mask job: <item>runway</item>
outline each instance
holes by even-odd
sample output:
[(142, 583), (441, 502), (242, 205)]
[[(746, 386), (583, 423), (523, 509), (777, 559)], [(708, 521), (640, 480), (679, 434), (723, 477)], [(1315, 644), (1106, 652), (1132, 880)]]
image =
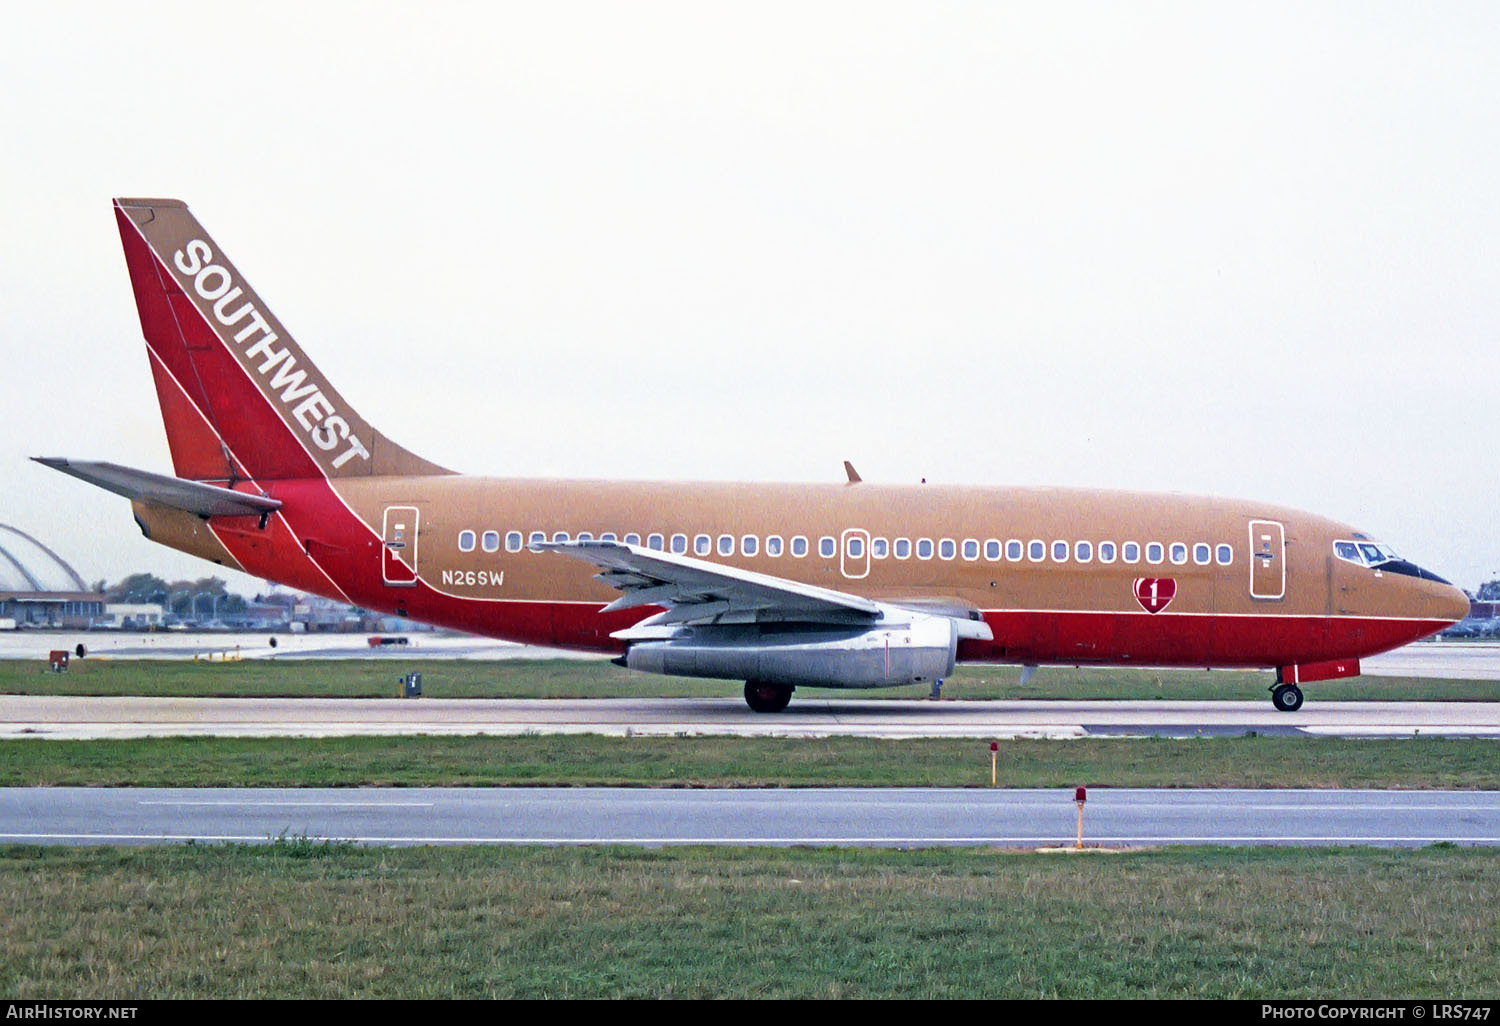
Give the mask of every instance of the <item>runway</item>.
[(1094, 736), (1237, 736), (1246, 734), (1363, 737), (1446, 736), (1500, 738), (1500, 702), (1310, 702), (1296, 713), (1279, 713), (1268, 702), (1098, 701), (940, 701), (799, 697), (783, 714), (755, 714), (738, 698), (628, 699), (247, 699), (0, 696), (0, 738), (92, 739), (166, 736), (307, 737), (370, 735), (443, 735), (598, 734), (612, 736), (722, 736), (925, 738), (1080, 738)]
[[(1034, 847), (1074, 844), (1077, 822), (1072, 790), (883, 789), (673, 790), (627, 788), (447, 789), (236, 789), (0, 788), (0, 841), (53, 844), (132, 844), (205, 842), (261, 843), (278, 837), (343, 840), (372, 845), (449, 844), (561, 845), (566, 844), (683, 845), (973, 846)], [(1321, 791), (1092, 789), (1086, 806), (1084, 838), (1086, 846), (1257, 844), (1417, 846), (1443, 841), (1476, 845), (1500, 845), (1500, 792)]]

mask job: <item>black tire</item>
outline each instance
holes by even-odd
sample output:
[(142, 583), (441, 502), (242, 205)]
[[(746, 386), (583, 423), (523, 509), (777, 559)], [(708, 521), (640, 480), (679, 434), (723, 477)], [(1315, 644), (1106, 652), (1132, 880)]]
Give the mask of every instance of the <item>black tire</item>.
[(1272, 698), (1273, 704), (1280, 712), (1294, 712), (1301, 708), (1304, 698), (1300, 688), (1294, 685), (1284, 684), (1276, 687), (1272, 690)]
[(745, 699), (750, 709), (759, 713), (775, 713), (783, 711), (789, 703), (793, 690), (793, 686), (755, 681), (747, 681), (745, 687)]

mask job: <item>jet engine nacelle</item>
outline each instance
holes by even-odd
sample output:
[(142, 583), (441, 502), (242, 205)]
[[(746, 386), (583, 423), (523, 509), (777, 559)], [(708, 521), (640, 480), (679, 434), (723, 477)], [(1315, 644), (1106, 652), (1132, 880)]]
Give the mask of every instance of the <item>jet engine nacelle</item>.
[(911, 614), (905, 623), (842, 627), (811, 624), (714, 626), (685, 628), (671, 639), (634, 642), (620, 662), (631, 669), (670, 675), (739, 679), (785, 685), (837, 688), (867, 688), (922, 684), (949, 676), (954, 669), (959, 631), (957, 622), (946, 617)]

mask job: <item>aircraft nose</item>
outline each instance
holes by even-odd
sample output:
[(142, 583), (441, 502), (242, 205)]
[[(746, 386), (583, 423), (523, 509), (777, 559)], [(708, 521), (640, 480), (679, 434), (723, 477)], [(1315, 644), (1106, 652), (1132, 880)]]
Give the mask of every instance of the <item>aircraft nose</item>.
[(1450, 622), (1457, 622), (1467, 617), (1471, 608), (1468, 596), (1460, 589), (1451, 585), (1444, 585), (1428, 602), (1433, 609), (1435, 618), (1446, 620)]

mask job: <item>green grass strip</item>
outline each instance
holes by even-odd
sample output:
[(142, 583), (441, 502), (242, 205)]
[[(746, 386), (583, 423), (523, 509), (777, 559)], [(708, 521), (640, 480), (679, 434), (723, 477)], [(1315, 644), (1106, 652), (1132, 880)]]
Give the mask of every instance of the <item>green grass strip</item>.
[[(713, 737), (615, 738), (592, 735), (537, 735), (514, 737), (360, 737), (311, 739), (176, 738), (87, 741), (11, 740), (0, 742), (0, 786), (608, 786), (798, 787), (803, 786), (989, 786), (989, 744), (979, 740), (794, 739)], [(1166, 787), (1500, 789), (1500, 760), (1493, 740), (1427, 738), (1390, 740), (1290, 737), (1178, 739), (1013, 740), (1000, 742), (999, 782), (1006, 787)]]
[(0, 992), (12, 999), (632, 997), (849, 998), (1372, 998), (1493, 999), (1500, 985), (1500, 851), (1436, 846), (1418, 851), (1254, 849), (1196, 849), (1093, 856), (1056, 856), (963, 850), (358, 848), (293, 840), (271, 845), (126, 849), (0, 847)]

